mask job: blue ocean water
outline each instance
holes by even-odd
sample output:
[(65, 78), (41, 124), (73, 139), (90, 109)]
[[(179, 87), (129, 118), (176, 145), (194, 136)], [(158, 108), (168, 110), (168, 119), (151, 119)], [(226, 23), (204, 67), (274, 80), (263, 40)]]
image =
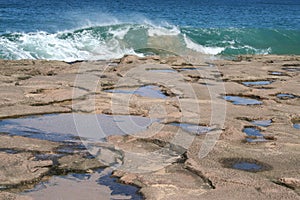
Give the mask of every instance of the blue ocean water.
[(125, 54), (138, 54), (157, 53), (156, 48), (177, 53), (184, 51), (196, 51), (203, 54), (222, 55), (253, 54), (300, 54), (300, 0), (188, 0), (184, 1), (178, 0), (129, 0), (125, 1), (85, 0), (0, 0), (0, 59), (38, 59), (61, 60), (104, 59), (121, 57)]

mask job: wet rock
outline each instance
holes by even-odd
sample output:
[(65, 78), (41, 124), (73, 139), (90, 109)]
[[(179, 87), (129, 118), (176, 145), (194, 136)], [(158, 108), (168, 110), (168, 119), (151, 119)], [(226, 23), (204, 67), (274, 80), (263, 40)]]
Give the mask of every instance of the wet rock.
[(267, 137), (265, 134), (264, 139), (269, 140), (277, 140), (277, 138), (276, 137), (271, 135), (267, 135)]
[(121, 59), (120, 63), (123, 64), (128, 64), (133, 63), (139, 60), (137, 56), (131, 55), (126, 55)]
[(43, 152), (52, 152), (62, 144), (59, 143), (51, 142), (49, 141), (36, 139), (23, 137), (19, 136), (10, 136), (8, 135), (0, 134), (0, 148), (7, 149), (11, 149), (20, 151), (24, 151)]
[(97, 153), (96, 158), (97, 159), (102, 163), (107, 166), (111, 166), (118, 165), (122, 163), (123, 156), (121, 152), (114, 149), (104, 148), (103, 147), (99, 149)]
[(289, 63), (281, 65), (285, 67), (296, 66), (294, 67), (300, 66), (300, 63)]
[(65, 156), (59, 159), (58, 160), (59, 166), (57, 167), (61, 170), (66, 171), (86, 171), (92, 169), (106, 167), (108, 166), (102, 163), (97, 159), (93, 158), (91, 159), (82, 157), (81, 155), (67, 155), (69, 156)]
[(273, 121), (272, 120), (272, 119), (268, 120), (257, 120), (251, 121), (252, 124), (258, 126), (263, 127), (267, 127), (271, 125)]
[(34, 182), (36, 181), (49, 172), (49, 170), (53, 163), (49, 160), (43, 161), (35, 161), (33, 155), (29, 153), (9, 154), (0, 152), (0, 161), (1, 159), (0, 168), (0, 182), (1, 186), (7, 187), (11, 187), (17, 185)]
[(164, 63), (168, 64), (172, 66), (192, 66), (192, 64), (191, 64), (185, 59), (181, 57), (170, 57), (165, 59)]
[(118, 168), (123, 171), (133, 173), (131, 172), (137, 173), (154, 172), (160, 170), (177, 162), (181, 159), (182, 155), (181, 156), (182, 152), (177, 152), (169, 146), (161, 147), (156, 143), (150, 140), (145, 140), (138, 137), (124, 136), (114, 136), (109, 138), (109, 143), (115, 145), (118, 149), (122, 151), (123, 156), (122, 161), (122, 165)]
[(128, 184), (134, 184), (142, 186), (141, 193), (148, 199), (181, 199), (187, 196), (192, 199), (199, 199), (201, 195), (211, 188), (202, 180), (202, 178), (194, 174), (183, 168), (183, 166), (179, 164), (174, 164), (158, 171), (156, 173), (146, 174), (141, 174), (123, 173), (119, 171), (115, 171), (113, 175), (116, 176), (121, 176), (121, 181)]

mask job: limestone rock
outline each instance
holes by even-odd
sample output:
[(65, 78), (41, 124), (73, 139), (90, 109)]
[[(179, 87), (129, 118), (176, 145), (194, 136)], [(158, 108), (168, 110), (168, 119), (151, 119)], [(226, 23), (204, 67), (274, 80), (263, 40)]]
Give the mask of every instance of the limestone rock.
[(59, 165), (59, 169), (69, 171), (86, 171), (92, 169), (104, 167), (106, 167), (106, 165), (105, 165), (98, 160), (97, 159), (93, 159), (85, 158), (80, 155), (67, 155), (69, 156), (65, 156), (59, 159), (58, 160)]
[(0, 148), (5, 149), (11, 149), (21, 151), (25, 151), (44, 152), (52, 152), (58, 147), (62, 144), (59, 143), (51, 142), (50, 141), (42, 140), (31, 138), (24, 137), (18, 136), (10, 136), (2, 134), (0, 134)]
[(6, 153), (0, 152), (0, 161), (1, 159), (0, 168), (0, 184), (5, 187), (6, 186), (12, 186), (17, 185), (28, 182), (33, 182), (37, 180), (47, 173), (52, 165), (52, 161), (48, 160), (44, 161), (35, 161), (33, 156), (29, 153), (10, 154)]
[(31, 197), (20, 195), (12, 193), (6, 192), (0, 192), (0, 200), (34, 200)]

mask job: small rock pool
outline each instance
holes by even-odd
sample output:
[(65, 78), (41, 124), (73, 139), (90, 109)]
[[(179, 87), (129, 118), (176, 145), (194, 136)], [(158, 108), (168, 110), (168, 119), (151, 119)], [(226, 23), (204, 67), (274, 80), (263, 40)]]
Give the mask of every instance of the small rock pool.
[(293, 126), (295, 129), (299, 129), (300, 131), (300, 118), (294, 118), (296, 119), (292, 119)]
[[(51, 153), (36, 153), (35, 160), (52, 160), (54, 164), (59, 159), (65, 156), (70, 155), (90, 156), (93, 157), (87, 149), (88, 147), (84, 145), (83, 141), (89, 141), (88, 145), (98, 144), (105, 141), (106, 137), (112, 135), (123, 135), (134, 134), (147, 129), (157, 119), (151, 119), (146, 117), (132, 116), (114, 116), (99, 114), (76, 114), (69, 113), (65, 114), (52, 114), (32, 116), (20, 118), (0, 120), (0, 132), (11, 135), (15, 135), (52, 141), (61, 143), (63, 145)], [(135, 199), (144, 199), (138, 192), (139, 188), (129, 185), (118, 183), (116, 178), (111, 178), (111, 171), (106, 171), (112, 168), (107, 168), (78, 173), (73, 172), (51, 176), (48, 180), (44, 180), (36, 185), (33, 189), (25, 191), (24, 194), (32, 197), (36, 199), (43, 199), (51, 197), (51, 199)], [(5, 149), (4, 152), (14, 154), (19, 152), (8, 149)]]
[(130, 94), (134, 94), (139, 95), (145, 97), (153, 98), (157, 98), (164, 99), (168, 97), (162, 92), (161, 91), (159, 87), (154, 85), (145, 85), (147, 86), (143, 86), (136, 89), (121, 89), (103, 90), (106, 92), (113, 93)]
[(231, 102), (235, 105), (258, 105), (262, 104), (262, 102), (255, 99), (247, 98), (236, 96), (223, 96), (223, 97), (226, 101), (230, 101)]
[(17, 135), (58, 142), (63, 142), (76, 140), (85, 138), (92, 140), (100, 141), (106, 137), (112, 135), (119, 135), (134, 134), (140, 131), (148, 129), (147, 127), (158, 120), (145, 117), (126, 115), (117, 115), (93, 114), (76, 114), (69, 113), (65, 114), (51, 114), (32, 116), (20, 118), (0, 120), (0, 132), (5, 132), (11, 135)]
[(247, 137), (246, 136), (246, 141), (251, 143), (256, 142), (263, 142), (267, 141), (264, 137), (263, 133), (262, 135), (260, 131), (260, 130), (254, 127), (248, 127), (243, 129), (243, 132), (246, 133)]
[(167, 73), (171, 73), (178, 72), (176, 70), (172, 69), (147, 69), (147, 71), (156, 72)]
[(280, 94), (275, 95), (278, 96), (276, 97), (283, 100), (296, 98), (297, 97), (292, 94), (284, 93), (282, 93)]
[(210, 127), (205, 126), (201, 126), (193, 124), (185, 123), (170, 123), (170, 125), (176, 126), (181, 128), (186, 131), (194, 134), (203, 134), (208, 132), (212, 130)]
[(261, 169), (263, 167), (255, 163), (245, 162), (238, 162), (236, 163), (232, 166), (232, 168), (240, 170), (249, 171), (257, 171)]
[(230, 168), (238, 170), (240, 170), (253, 173), (263, 171), (267, 171), (272, 169), (272, 166), (266, 163), (261, 162), (257, 160), (250, 158), (224, 158), (220, 160), (220, 163), (226, 168)]
[(48, 180), (40, 183), (36, 185), (33, 189), (24, 191), (22, 194), (29, 196), (35, 199), (49, 199), (50, 196), (52, 200), (53, 199), (105, 199), (140, 200), (144, 198), (138, 193), (138, 188), (130, 185), (125, 185), (117, 182), (117, 179), (112, 177), (110, 171), (106, 172), (102, 169), (98, 169), (93, 173), (70, 173), (66, 175), (60, 176), (53, 176)]
[(259, 86), (268, 85), (272, 83), (271, 81), (250, 81), (246, 82), (242, 82), (243, 85), (248, 86)]
[(272, 124), (272, 120), (271, 119), (269, 120), (255, 120), (251, 122), (252, 124), (257, 126), (266, 127), (270, 126)]

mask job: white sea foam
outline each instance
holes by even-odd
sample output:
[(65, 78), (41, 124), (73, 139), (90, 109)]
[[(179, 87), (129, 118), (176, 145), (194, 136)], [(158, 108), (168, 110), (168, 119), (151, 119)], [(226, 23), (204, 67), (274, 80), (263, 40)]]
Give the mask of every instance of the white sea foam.
[(134, 49), (144, 49), (156, 47), (163, 49), (172, 50), (177, 49), (179, 53), (182, 49), (184, 52), (186, 48), (203, 54), (214, 55), (226, 52), (231, 50), (235, 52), (245, 52), (263, 54), (267, 54), (271, 52), (271, 48), (265, 49), (256, 49), (249, 45), (244, 45), (240, 44), (234, 40), (225, 40), (220, 43), (225, 47), (218, 47), (217, 45), (205, 46), (197, 43), (188, 37), (188, 35), (182, 34), (179, 28), (175, 26), (167, 25), (163, 26), (150, 24), (149, 22), (142, 24), (117, 24), (106, 26), (102, 26), (90, 27), (83, 29), (53, 33), (42, 32), (28, 33), (13, 33), (0, 35), (0, 58), (11, 59), (36, 59), (59, 60), (69, 61), (82, 60), (110, 59), (123, 57), (125, 54), (144, 55), (136, 53)]
[(194, 43), (194, 42), (185, 35), (184, 36), (184, 40), (186, 44), (186, 47), (195, 51), (206, 54), (215, 55), (219, 54), (220, 53), (226, 49), (223, 47), (206, 47), (199, 44)]
[(271, 48), (270, 47), (266, 49), (257, 49), (253, 47), (248, 45), (243, 45), (245, 46), (238, 48), (240, 49), (244, 49), (242, 48), (247, 49), (253, 50), (256, 54), (261, 54), (265, 55), (270, 53), (271, 52)]
[(261, 55), (259, 54), (265, 55), (270, 54), (272, 52), (272, 48), (270, 47), (266, 49), (257, 49), (251, 46), (247, 45), (237, 45), (239, 46), (230, 45), (230, 46), (226, 48), (231, 49), (233, 49), (238, 51), (242, 51), (243, 50), (247, 52), (249, 54), (253, 54), (253, 53), (257, 54)]
[(127, 54), (135, 54), (137, 55), (131, 47), (127, 47), (121, 44), (118, 38), (122, 39), (126, 33), (126, 30), (121, 31), (120, 34), (115, 33), (114, 37), (106, 40), (93, 36), (90, 32), (85, 30), (79, 34), (75, 34), (71, 33), (73, 37), (62, 38), (64, 33), (49, 34), (45, 32), (29, 33), (22, 33), (19, 37), (15, 34), (16, 39), (12, 41), (7, 38), (0, 36), (0, 56), (9, 59), (35, 59), (58, 60), (68, 61), (81, 60), (88, 60), (120, 58)]
[(152, 37), (155, 36), (173, 36), (178, 35), (180, 34), (180, 30), (175, 26), (173, 26), (169, 28), (162, 27), (158, 26), (150, 26), (148, 29), (148, 35)]
[(126, 34), (127, 34), (130, 29), (130, 27), (128, 26), (124, 28), (120, 28), (116, 30), (112, 30), (110, 27), (110, 30), (108, 32), (112, 34), (113, 36), (114, 37), (122, 40), (122, 38), (123, 40)]

